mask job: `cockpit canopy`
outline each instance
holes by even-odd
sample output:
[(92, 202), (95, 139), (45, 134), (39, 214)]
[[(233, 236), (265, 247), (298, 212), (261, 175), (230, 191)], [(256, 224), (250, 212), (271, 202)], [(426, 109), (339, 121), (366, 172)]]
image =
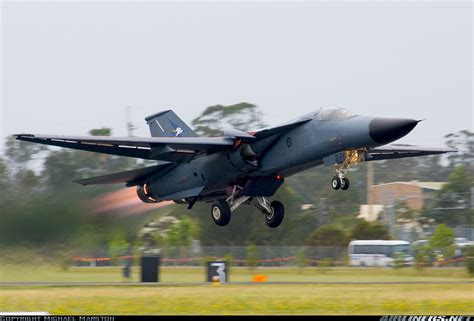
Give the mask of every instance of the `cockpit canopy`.
[(350, 111), (346, 109), (342, 108), (335, 108), (333, 109), (328, 109), (320, 110), (316, 115), (316, 119), (320, 121), (335, 121), (348, 119), (357, 116), (357, 115)]

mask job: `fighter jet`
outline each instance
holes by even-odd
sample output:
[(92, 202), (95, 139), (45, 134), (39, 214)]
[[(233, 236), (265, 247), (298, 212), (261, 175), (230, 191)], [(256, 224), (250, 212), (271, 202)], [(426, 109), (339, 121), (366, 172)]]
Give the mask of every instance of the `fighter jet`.
[(276, 200), (271, 202), (266, 198), (273, 196), (288, 177), (313, 167), (323, 165), (332, 168), (332, 179), (328, 179), (334, 190), (348, 190), (350, 183), (346, 175), (349, 168), (361, 162), (439, 154), (457, 151), (449, 148), (427, 148), (408, 145), (386, 145), (403, 137), (413, 130), (420, 121), (411, 119), (389, 118), (377, 118), (357, 115), (343, 108), (321, 110), (307, 114), (295, 120), (280, 125), (251, 132), (246, 132), (236, 129), (226, 130), (221, 137), (200, 137), (171, 110), (160, 112), (145, 118), (150, 128), (151, 138), (126, 137), (64, 136), (24, 134), (15, 135), (18, 140), (94, 152), (156, 161), (156, 165), (148, 167), (75, 181), (83, 185), (122, 183), (129, 187), (136, 186), (138, 196), (143, 202), (154, 203), (169, 200), (179, 204), (187, 204), (188, 209), (192, 209), (196, 202), (211, 202), (211, 217), (218, 226), (225, 226), (230, 222), (232, 214), (238, 207), (244, 204), (255, 206), (262, 212), (267, 225), (272, 228), (278, 227), (284, 219), (284, 205)]

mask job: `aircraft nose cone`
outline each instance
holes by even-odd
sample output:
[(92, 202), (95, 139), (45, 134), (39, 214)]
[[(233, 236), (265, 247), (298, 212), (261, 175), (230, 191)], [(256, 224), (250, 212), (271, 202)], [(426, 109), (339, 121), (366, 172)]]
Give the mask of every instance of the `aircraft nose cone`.
[(386, 144), (394, 141), (406, 135), (417, 125), (418, 121), (411, 119), (385, 118), (375, 118), (370, 121), (369, 126), (369, 134), (373, 141), (380, 144)]

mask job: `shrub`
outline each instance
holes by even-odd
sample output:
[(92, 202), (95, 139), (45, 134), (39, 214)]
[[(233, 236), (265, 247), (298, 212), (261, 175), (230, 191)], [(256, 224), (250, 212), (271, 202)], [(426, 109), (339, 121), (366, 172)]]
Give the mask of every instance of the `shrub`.
[(466, 249), (465, 256), (465, 264), (468, 272), (471, 277), (474, 277), (474, 246), (470, 246)]
[(234, 260), (233, 255), (231, 253), (227, 253), (226, 255), (225, 253), (223, 260), (226, 261), (228, 268), (233, 266)]
[(246, 261), (247, 265), (250, 269), (254, 269), (258, 264), (257, 259), (258, 261), (257, 248), (255, 245), (249, 245), (248, 247), (247, 245)]
[(431, 248), (428, 246), (423, 246), (421, 247), (416, 249), (415, 252), (415, 267), (417, 270), (421, 270), (425, 267), (429, 266), (430, 264), (430, 260)]
[(298, 267), (302, 268), (308, 266), (308, 260), (305, 253), (305, 249), (300, 249), (296, 254), (295, 260)]
[(200, 265), (203, 266), (207, 266), (207, 263), (210, 261), (214, 261), (215, 259), (216, 258), (211, 256), (207, 256), (205, 257), (201, 257), (200, 261)]
[(396, 252), (395, 254), (394, 252), (394, 257), (393, 266), (395, 269), (399, 269), (403, 267), (404, 267), (405, 263), (405, 256), (404, 254), (400, 252)]
[(323, 273), (326, 273), (329, 269), (330, 267), (334, 266), (334, 260), (331, 258), (322, 258), (318, 263), (319, 270)]

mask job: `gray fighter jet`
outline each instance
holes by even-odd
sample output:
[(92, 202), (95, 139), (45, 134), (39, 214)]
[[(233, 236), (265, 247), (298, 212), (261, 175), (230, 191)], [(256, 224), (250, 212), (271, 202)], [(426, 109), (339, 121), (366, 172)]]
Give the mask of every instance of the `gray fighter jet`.
[(457, 151), (452, 149), (418, 147), (409, 145), (386, 145), (408, 134), (420, 121), (409, 119), (387, 118), (375, 118), (356, 115), (344, 108), (320, 110), (310, 113), (290, 122), (281, 125), (252, 132), (246, 132), (235, 129), (224, 131), (223, 137), (200, 137), (171, 110), (164, 111), (145, 118), (150, 128), (152, 138), (124, 137), (86, 137), (21, 134), (15, 136), (19, 140), (95, 152), (157, 161), (155, 166), (102, 176), (78, 180), (79, 184), (86, 185), (116, 183), (124, 183), (128, 186), (137, 186), (138, 197), (144, 202), (153, 203), (170, 200), (180, 204), (187, 204), (190, 210), (197, 201), (212, 202), (211, 217), (218, 226), (226, 226), (229, 222), (233, 211), (243, 204), (255, 205), (263, 214), (268, 226), (274, 228), (280, 225), (284, 216), (284, 205), (278, 201), (269, 202), (266, 198), (272, 196), (284, 182), (285, 178), (316, 166), (323, 165), (334, 168), (330, 186), (335, 190), (347, 190), (350, 182), (345, 175), (349, 167), (361, 162), (438, 154)]

